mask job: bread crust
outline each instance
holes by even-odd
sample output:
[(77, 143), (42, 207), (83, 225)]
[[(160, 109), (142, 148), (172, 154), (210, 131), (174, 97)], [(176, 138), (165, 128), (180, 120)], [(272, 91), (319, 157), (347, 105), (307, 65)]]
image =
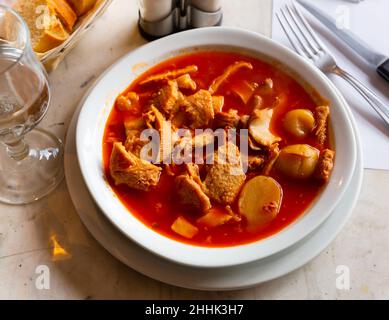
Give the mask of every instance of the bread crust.
[(59, 1), (57, 0), (18, 0), (14, 5), (14, 9), (23, 17), (30, 31), (32, 46), (35, 52), (40, 53), (46, 52), (56, 47), (64, 42), (69, 36), (69, 35), (61, 21), (57, 16), (55, 11), (50, 1)]
[(81, 16), (88, 12), (88, 11), (92, 9), (96, 2), (96, 0), (67, 0), (79, 17), (80, 16)]
[(77, 21), (77, 16), (75, 12), (72, 8), (68, 3), (67, 1), (63, 0), (47, 0), (47, 2), (48, 6), (52, 8), (56, 15), (61, 21), (67, 31), (70, 32), (72, 31), (76, 21)]

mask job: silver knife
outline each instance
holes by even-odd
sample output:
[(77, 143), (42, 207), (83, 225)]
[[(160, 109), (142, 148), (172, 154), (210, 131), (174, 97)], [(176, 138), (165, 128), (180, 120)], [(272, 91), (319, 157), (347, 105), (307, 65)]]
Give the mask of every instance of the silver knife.
[(336, 21), (334, 18), (306, 0), (295, 0), (320, 21), (341, 39), (347, 43), (351, 48), (369, 63), (375, 67), (378, 73), (385, 79), (389, 82), (389, 57), (377, 52), (370, 48), (369, 44), (368, 44), (350, 31), (350, 30), (343, 28), (338, 28)]

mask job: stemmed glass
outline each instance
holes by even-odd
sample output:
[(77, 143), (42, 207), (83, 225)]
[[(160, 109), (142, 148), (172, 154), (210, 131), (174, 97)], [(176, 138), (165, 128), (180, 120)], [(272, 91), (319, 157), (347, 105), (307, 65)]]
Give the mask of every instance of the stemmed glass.
[(32, 130), (42, 119), (46, 112), (50, 101), (50, 91), (46, 72), (31, 48), (29, 30), (24, 22), (17, 13), (8, 7), (0, 5), (0, 145), (0, 201), (11, 204), (23, 204), (31, 202), (44, 196), (54, 189), (63, 178), (63, 168), (62, 164), (63, 150), (61, 141), (51, 134), (39, 128)]

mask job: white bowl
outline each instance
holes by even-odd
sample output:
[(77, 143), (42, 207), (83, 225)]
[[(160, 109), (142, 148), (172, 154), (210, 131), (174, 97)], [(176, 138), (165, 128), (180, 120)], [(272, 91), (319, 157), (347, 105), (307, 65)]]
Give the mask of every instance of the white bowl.
[[(84, 179), (93, 198), (110, 221), (123, 233), (138, 244), (156, 254), (178, 263), (198, 267), (226, 267), (251, 262), (272, 255), (289, 247), (301, 240), (312, 232), (327, 219), (343, 195), (351, 179), (356, 163), (356, 143), (351, 124), (346, 111), (347, 106), (339, 98), (327, 81), (324, 74), (295, 53), (271, 40), (255, 33), (235, 28), (216, 27), (199, 29), (179, 33), (145, 45), (125, 56), (102, 75), (86, 99), (78, 119), (76, 137), (78, 159)], [(114, 193), (104, 176), (102, 153), (102, 143), (105, 124), (116, 97), (127, 88), (134, 79), (150, 67), (168, 58), (185, 53), (211, 48), (228, 51), (234, 50), (262, 58), (266, 56), (285, 65), (319, 92), (325, 98), (331, 102), (331, 118), (336, 154), (335, 166), (329, 182), (310, 208), (294, 222), (279, 232), (263, 240), (238, 246), (219, 248), (208, 248), (185, 244), (166, 237), (152, 230), (130, 213)]]

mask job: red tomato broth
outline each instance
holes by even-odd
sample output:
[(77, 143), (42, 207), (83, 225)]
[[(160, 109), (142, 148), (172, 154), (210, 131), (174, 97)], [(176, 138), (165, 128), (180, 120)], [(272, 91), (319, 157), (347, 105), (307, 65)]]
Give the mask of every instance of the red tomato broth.
[[(163, 172), (158, 186), (150, 192), (140, 192), (123, 185), (116, 186), (109, 174), (109, 161), (112, 149), (111, 137), (124, 142), (126, 138), (123, 123), (124, 117), (135, 117), (132, 113), (120, 112), (113, 107), (107, 122), (103, 140), (103, 158), (107, 181), (118, 197), (130, 212), (147, 226), (159, 233), (175, 240), (193, 245), (211, 247), (224, 247), (245, 244), (272, 236), (299, 218), (313, 202), (322, 189), (322, 185), (312, 180), (304, 181), (295, 181), (278, 174), (273, 170), (269, 175), (279, 182), (283, 190), (283, 198), (280, 211), (276, 218), (265, 228), (251, 233), (245, 230), (245, 221), (230, 223), (207, 230), (199, 227), (199, 232), (191, 239), (187, 239), (177, 234), (171, 229), (171, 225), (180, 214), (195, 225), (195, 221), (202, 214), (192, 212), (181, 206), (175, 193), (174, 178)], [(274, 109), (274, 114), (271, 129), (283, 139), (280, 145), (280, 149), (285, 145), (299, 143), (307, 143), (321, 150), (324, 146), (320, 147), (314, 137), (308, 137), (301, 140), (289, 137), (282, 129), (282, 116), (291, 109), (304, 108), (313, 111), (317, 105), (309, 94), (298, 82), (275, 66), (248, 56), (235, 53), (219, 52), (200, 52), (192, 54), (176, 57), (163, 62), (150, 69), (139, 77), (129, 86), (125, 92), (134, 91), (140, 94), (140, 104), (142, 108), (151, 96), (152, 93), (157, 91), (160, 85), (155, 83), (140, 85), (139, 83), (149, 75), (197, 64), (199, 71), (191, 75), (198, 85), (198, 89), (207, 89), (214, 79), (224, 72), (225, 68), (236, 61), (244, 60), (253, 64), (253, 70), (240, 70), (229, 78), (219, 89), (215, 95), (225, 95), (224, 111), (233, 108), (238, 110), (240, 114), (248, 114), (252, 111), (238, 98), (229, 92), (229, 84), (235, 81), (246, 80), (261, 83), (267, 78), (272, 78), (276, 94), (284, 93), (285, 101)], [(273, 102), (274, 97), (264, 97), (265, 105)], [(248, 173), (246, 181), (258, 174)], [(225, 211), (223, 207), (213, 203), (213, 207)], [(232, 209), (238, 213), (237, 203), (233, 203)], [(184, 95), (193, 93), (183, 91)]]

